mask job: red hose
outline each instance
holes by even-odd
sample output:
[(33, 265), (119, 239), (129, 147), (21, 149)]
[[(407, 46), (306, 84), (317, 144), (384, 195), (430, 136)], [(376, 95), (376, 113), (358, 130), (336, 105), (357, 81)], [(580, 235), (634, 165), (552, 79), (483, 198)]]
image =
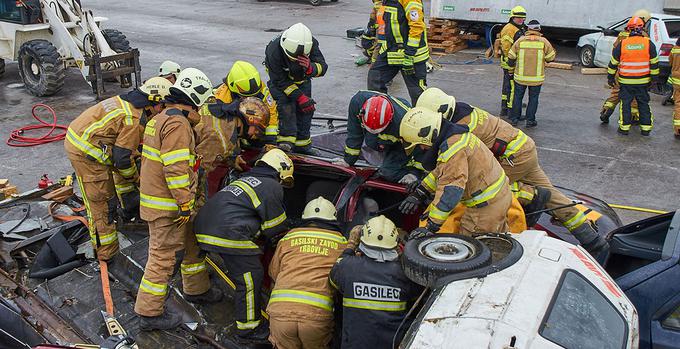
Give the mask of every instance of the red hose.
[[(28, 125), (15, 130), (11, 131), (9, 138), (6, 142), (7, 145), (15, 147), (29, 147), (48, 143), (63, 140), (66, 135), (67, 126), (61, 125), (57, 123), (57, 116), (55, 111), (48, 105), (39, 103), (34, 105), (32, 108), (32, 116), (41, 124)], [(40, 118), (36, 113), (36, 109), (39, 108), (46, 109), (52, 116), (52, 122), (49, 123)], [(23, 136), (27, 132), (31, 132), (40, 129), (48, 129), (50, 130), (40, 137), (35, 137)], [(64, 130), (64, 132), (55, 135), (51, 134), (57, 129)]]

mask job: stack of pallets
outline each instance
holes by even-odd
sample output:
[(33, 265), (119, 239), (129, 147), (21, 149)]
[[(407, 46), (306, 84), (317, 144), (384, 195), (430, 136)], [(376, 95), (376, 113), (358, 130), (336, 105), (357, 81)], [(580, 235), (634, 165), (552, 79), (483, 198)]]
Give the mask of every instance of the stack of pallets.
[(447, 54), (454, 53), (463, 49), (467, 48), (466, 40), (470, 39), (469, 34), (461, 35), (460, 29), (455, 21), (446, 19), (430, 18), (429, 23), (429, 27), (427, 35), (428, 39), (428, 44), (432, 53), (437, 54)]

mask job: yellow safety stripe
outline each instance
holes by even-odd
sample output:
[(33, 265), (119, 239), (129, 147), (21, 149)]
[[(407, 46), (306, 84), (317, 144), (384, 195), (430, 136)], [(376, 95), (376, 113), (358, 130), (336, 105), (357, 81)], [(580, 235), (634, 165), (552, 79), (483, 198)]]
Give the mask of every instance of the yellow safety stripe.
[(258, 327), (260, 323), (260, 320), (253, 320), (255, 321), (250, 321), (244, 322), (236, 321), (237, 328), (240, 330), (247, 330), (254, 329)]
[(321, 74), (323, 73), (323, 68), (321, 64), (316, 62), (314, 63), (315, 65), (317, 70), (317, 74), (314, 76), (318, 77), (322, 75)]
[(142, 277), (139, 289), (144, 292), (157, 296), (165, 296), (167, 293), (168, 284), (159, 284), (151, 282), (146, 279)]
[(570, 231), (571, 231), (577, 228), (587, 221), (587, 219), (583, 212), (579, 211), (578, 213), (568, 220), (563, 223), (566, 228)]
[(285, 289), (280, 290), (273, 290), (270, 297), (269, 303), (284, 302), (292, 302), (305, 304), (317, 307), (329, 311), (333, 311), (333, 301), (330, 297), (310, 292)]
[(290, 240), (296, 238), (306, 237), (311, 238), (319, 238), (333, 241), (342, 244), (347, 243), (347, 239), (342, 236), (335, 234), (325, 232), (315, 231), (297, 231), (286, 234), (280, 241), (285, 241)]
[(496, 182), (492, 184), (484, 190), (479, 194), (471, 198), (466, 200), (462, 200), (461, 203), (467, 207), (474, 207), (478, 205), (488, 201), (494, 198), (503, 187), (506, 180), (506, 176), (504, 171)]
[(522, 49), (543, 49), (545, 45), (543, 42), (539, 41), (534, 41), (524, 40), (519, 43), (519, 48)]
[(634, 85), (647, 84), (651, 82), (651, 78), (649, 76), (637, 78), (626, 78), (619, 75), (618, 82), (622, 84)]
[(671, 53), (676, 54), (680, 53), (680, 47), (676, 47), (678, 46), (675, 47), (671, 49)]
[(660, 71), (658, 68), (656, 69), (651, 69), (650, 71), (650, 75), (654, 76), (655, 75), (659, 75)]
[(343, 298), (343, 307), (354, 308), (371, 310), (386, 311), (404, 311), (406, 308), (406, 302), (375, 301), (350, 298)]
[(84, 188), (82, 178), (76, 175), (77, 183), (79, 187), (83, 201), (85, 205), (86, 209), (86, 214), (88, 222), (88, 230), (90, 233), (91, 236), (96, 229), (96, 227), (93, 218), (91, 209), (88, 198), (87, 199), (87, 194)]
[(197, 241), (202, 244), (211, 245), (224, 248), (241, 249), (259, 249), (258, 245), (253, 242), (249, 240), (232, 240), (204, 234), (196, 234)]
[(225, 137), (219, 124), (220, 124), (220, 120), (216, 117), (212, 117), (212, 127), (217, 135), (219, 139), (222, 146), (223, 152), (227, 153), (228, 147), (226, 137)]
[(121, 175), (122, 176), (126, 178), (129, 178), (134, 176), (136, 172), (136, 167), (132, 166), (131, 167), (124, 169), (118, 169), (118, 171)]
[(521, 190), (518, 182), (513, 182), (510, 186), (511, 191), (513, 196), (517, 199), (524, 199), (530, 201), (534, 200), (533, 199), (535, 194), (533, 192), (529, 192), (525, 190)]
[(183, 161), (187, 161), (191, 162), (192, 157), (189, 149), (187, 148), (180, 149), (174, 150), (166, 153), (160, 154), (160, 158), (165, 166), (171, 165), (178, 162)]
[(239, 180), (238, 180), (231, 183), (229, 184), (240, 188), (241, 189), (248, 195), (254, 207), (255, 208), (259, 207), (261, 203), (261, 202), (258, 197), (254, 190), (247, 184)]
[(68, 128), (66, 138), (69, 142), (85, 154), (90, 156), (100, 163), (106, 165), (111, 165), (112, 163), (107, 153), (106, 155), (101, 149), (94, 146), (88, 142), (82, 139), (70, 128)]
[(669, 77), (668, 80), (669, 83), (676, 85), (680, 85), (680, 78)]
[(473, 108), (473, 110), (471, 114), (470, 115), (470, 122), (468, 123), (468, 127), (471, 133), (475, 130), (479, 123), (479, 116), (480, 110), (477, 108)]
[(406, 167), (412, 167), (419, 170), (424, 171), (426, 171), (425, 170), (421, 162), (416, 161), (415, 159), (411, 158), (407, 163)]
[(182, 263), (180, 266), (182, 275), (194, 275), (203, 272), (207, 270), (207, 268), (205, 260), (201, 261), (202, 262), (191, 264), (186, 264)]
[(650, 59), (650, 63), (653, 64), (657, 64), (659, 61), (659, 57), (657, 56), (658, 57), (654, 57)]
[(546, 60), (552, 60), (556, 55), (556, 51), (552, 50), (554, 51), (549, 52), (545, 57)]
[(422, 184), (423, 186), (432, 193), (436, 191), (437, 183), (436, 179), (433, 173), (430, 173), (423, 179)]
[(282, 214), (272, 219), (266, 221), (261, 224), (261, 230), (270, 229), (277, 226), (282, 223), (287, 219), (286, 213), (284, 211)]
[(254, 299), (255, 295), (253, 281), (251, 272), (247, 272), (243, 274), (244, 282), (246, 286), (246, 317), (247, 321), (254, 321), (255, 319)]
[(123, 108), (125, 114), (125, 118), (124, 120), (125, 124), (129, 126), (133, 125), (132, 115), (131, 106), (129, 102), (122, 100), (119, 95), (118, 98)]
[(398, 11), (396, 7), (385, 6), (384, 9), (385, 12), (390, 14), (390, 28), (396, 44), (403, 44), (404, 41), (401, 35), (400, 27), (398, 19)]
[(127, 183), (123, 184), (115, 184), (115, 189), (116, 193), (121, 194), (123, 194), (131, 192), (135, 190), (135, 185), (131, 183)]
[(674, 119), (673, 121), (673, 125), (676, 126), (680, 126), (680, 119)]
[(351, 148), (345, 145), (344, 152), (350, 155), (356, 156), (360, 155), (361, 150), (359, 149)]
[(160, 156), (160, 151), (146, 144), (143, 144), (142, 149), (142, 156), (150, 160), (162, 163), (162, 160)]
[(400, 139), (399, 138), (389, 134), (384, 133), (380, 133), (378, 136), (378, 138), (382, 140), (391, 142), (396, 143), (400, 143)]
[(464, 133), (460, 139), (453, 144), (449, 146), (449, 148), (441, 154), (439, 156), (437, 160), (440, 162), (446, 162), (452, 157), (459, 151), (469, 144), (471, 139), (470, 133)]
[(95, 247), (96, 245), (97, 247), (97, 238), (98, 236), (99, 244), (100, 246), (109, 245), (115, 243), (118, 239), (118, 232), (114, 230), (114, 231), (108, 234), (95, 233), (91, 232), (90, 233), (91, 241)]
[(289, 143), (293, 143), (296, 141), (296, 137), (294, 136), (283, 136), (279, 135), (277, 138), (277, 140), (279, 143), (284, 142)]
[(140, 193), (140, 205), (144, 207), (168, 211), (177, 211), (178, 209), (177, 201), (175, 199), (158, 197), (153, 196), (142, 193)]
[(103, 127), (118, 116), (124, 114), (124, 110), (120, 109), (115, 109), (107, 114), (101, 119), (96, 122), (92, 123), (89, 127), (86, 128), (82, 135), (82, 139), (86, 141), (88, 140), (92, 133), (99, 129)]
[(439, 210), (436, 206), (432, 206), (429, 212), (429, 217), (440, 221), (446, 221), (447, 219), (450, 215), (451, 211), (443, 211)]
[[(333, 288), (338, 289), (338, 287), (332, 279), (332, 278), (329, 277), (328, 280), (330, 284)], [(339, 258), (336, 262), (337, 263), (343, 258)]]
[(288, 96), (290, 95), (296, 90), (298, 89), (298, 86), (294, 84), (293, 84), (289, 86), (283, 91)]
[(616, 58), (612, 56), (611, 61), (610, 59), (610, 63), (616, 66), (618, 66), (620, 62), (620, 61), (616, 59)]
[(527, 141), (529, 137), (525, 133), (520, 130), (517, 135), (513, 140), (509, 142), (506, 148), (506, 151), (501, 155), (500, 159), (508, 158), (518, 152), (521, 148)]
[(176, 189), (188, 187), (190, 186), (189, 174), (185, 174), (185, 175), (176, 176), (172, 177), (165, 177), (166, 182), (169, 189)]
[(267, 126), (265, 130), (265, 135), (270, 136), (276, 136), (278, 133), (278, 127), (276, 126)]
[(530, 76), (518, 74), (515, 74), (515, 80), (518, 81), (523, 82), (521, 81), (528, 82), (541, 82), (545, 80), (545, 76), (544, 75)]
[(312, 142), (310, 138), (306, 138), (308, 139), (301, 139), (303, 140), (297, 139), (295, 140), (294, 144), (299, 147), (303, 147), (311, 144)]

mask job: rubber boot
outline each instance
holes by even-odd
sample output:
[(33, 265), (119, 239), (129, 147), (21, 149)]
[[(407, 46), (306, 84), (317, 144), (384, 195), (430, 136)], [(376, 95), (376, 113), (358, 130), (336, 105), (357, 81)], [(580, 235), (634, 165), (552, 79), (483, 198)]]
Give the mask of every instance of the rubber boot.
[(295, 147), (293, 151), (295, 153), (313, 156), (319, 156), (322, 154), (316, 149), (315, 149), (310, 145), (311, 146), (299, 147)]
[[(499, 116), (503, 117), (508, 116), (509, 112), (509, 109), (505, 106), (501, 108), (500, 114)], [(504, 101), (503, 104), (506, 104)]]
[(602, 265), (605, 263), (609, 253), (609, 243), (601, 236), (597, 232), (593, 225), (589, 221), (582, 224), (571, 232), (579, 242), (582, 247), (588, 252)]
[[(540, 187), (536, 187), (534, 196), (531, 202), (527, 205), (524, 208), (525, 213), (530, 213), (534, 212), (539, 211), (546, 208), (546, 203), (550, 201), (551, 196), (551, 192), (544, 188)], [(537, 213), (537, 214), (526, 215), (526, 221), (527, 227), (531, 227), (536, 224), (541, 215)]]
[(624, 135), (628, 135), (629, 133), (629, 131), (627, 130), (623, 130), (620, 128), (618, 128), (617, 131), (619, 134)]
[(278, 148), (285, 152), (285, 153), (289, 153), (292, 152), (293, 148), (293, 144), (287, 142), (283, 142), (278, 144)]
[(211, 288), (203, 294), (195, 295), (190, 295), (184, 294), (184, 297), (188, 302), (200, 304), (210, 304), (217, 303), (222, 300), (223, 294), (221, 290), (217, 288)]
[(176, 328), (182, 324), (182, 317), (178, 314), (172, 313), (165, 309), (164, 313), (158, 316), (151, 317), (141, 316), (140, 314), (140, 330), (144, 331), (161, 330), (167, 330)]
[(650, 132), (652, 131), (646, 130), (642, 130), (641, 133), (642, 136), (650, 136)]
[(609, 120), (615, 109), (603, 108), (600, 115), (600, 119), (603, 125), (604, 124), (608, 124), (609, 122)]
[(258, 327), (248, 332), (241, 334), (237, 334), (233, 337), (238, 343), (243, 344), (263, 344), (268, 343), (268, 338), (270, 334), (268, 323), (262, 322)]

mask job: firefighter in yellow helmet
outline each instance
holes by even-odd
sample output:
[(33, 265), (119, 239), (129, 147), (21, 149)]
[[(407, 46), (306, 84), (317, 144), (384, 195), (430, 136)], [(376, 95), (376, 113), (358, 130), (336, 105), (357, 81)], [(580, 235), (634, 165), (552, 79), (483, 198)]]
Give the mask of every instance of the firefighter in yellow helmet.
[(503, 27), (499, 35), (501, 44), (501, 57), (500, 64), (503, 71), (502, 96), (500, 116), (507, 116), (513, 107), (514, 91), (514, 83), (512, 76), (511, 68), (508, 64), (509, 54), (511, 48), (516, 40), (522, 36), (526, 30), (525, 22), (526, 18), (526, 11), (524, 7), (520, 6), (516, 6), (511, 9), (509, 22)]
[(160, 64), (158, 77), (166, 79), (173, 84), (176, 82), (178, 74), (182, 71), (180, 65), (172, 61), (167, 60)]
[(192, 128), (200, 119), (197, 111), (212, 94), (212, 84), (205, 74), (194, 68), (187, 68), (180, 73), (177, 80), (164, 100), (166, 108), (147, 123), (144, 133), (142, 156), (142, 172), (140, 178), (140, 217), (149, 223), (149, 252), (144, 274), (141, 280), (134, 309), (141, 318), (140, 329), (147, 331), (175, 328), (181, 324), (181, 315), (163, 309), (169, 290), (169, 282), (172, 277), (178, 256), (182, 256), (180, 267), (184, 297), (188, 301), (198, 303), (213, 303), (219, 301), (222, 295), (219, 289), (211, 289), (204, 256), (200, 252), (190, 222), (193, 216), (196, 191), (196, 173), (197, 169), (194, 134)]
[(151, 78), (139, 88), (123, 94), (109, 98), (87, 109), (69, 125), (64, 146), (67, 155), (74, 169), (87, 212), (91, 240), (97, 256), (101, 260), (109, 260), (118, 250), (118, 234), (115, 224), (109, 219), (110, 215), (108, 201), (118, 194), (121, 205), (126, 212), (133, 216), (138, 207), (139, 197), (137, 189), (139, 170), (135, 162), (145, 123), (161, 111), (163, 106), (161, 101), (168, 93), (169, 81), (159, 78)]
[(270, 342), (277, 348), (297, 349), (310, 348), (328, 348), (333, 332), (333, 290), (327, 281), (330, 271), (337, 259), (347, 246), (347, 241), (343, 236), (338, 225), (336, 208), (331, 201), (321, 197), (312, 200), (306, 205), (302, 215), (302, 226), (291, 230), (279, 241), (269, 266), (269, 273), (274, 283), (267, 311), (270, 323)]
[(234, 312), (236, 331), (235, 340), (241, 343), (254, 343), (265, 342), (269, 336), (268, 326), (261, 316), (262, 300), (260, 296), (264, 274), (264, 269), (259, 256), (264, 253), (255, 241), (262, 238), (271, 242), (288, 229), (288, 221), (284, 206), (283, 187), (293, 187), (293, 162), (281, 149), (272, 149), (266, 153), (255, 163), (255, 167), (211, 197), (199, 212), (194, 225), (199, 245), (203, 250), (220, 254), (230, 277), (236, 286), (234, 298)]
[(226, 104), (232, 104), (230, 110), (235, 112), (238, 108), (240, 100), (249, 97), (259, 98), (269, 108), (269, 120), (264, 131), (264, 137), (257, 139), (244, 140), (246, 146), (250, 145), (257, 146), (264, 144), (270, 144), (275, 145), (278, 134), (278, 115), (276, 103), (272, 97), (269, 88), (264, 84), (258, 71), (252, 64), (244, 61), (236, 61), (223, 81), (224, 83), (215, 89), (215, 96), (217, 100)]

